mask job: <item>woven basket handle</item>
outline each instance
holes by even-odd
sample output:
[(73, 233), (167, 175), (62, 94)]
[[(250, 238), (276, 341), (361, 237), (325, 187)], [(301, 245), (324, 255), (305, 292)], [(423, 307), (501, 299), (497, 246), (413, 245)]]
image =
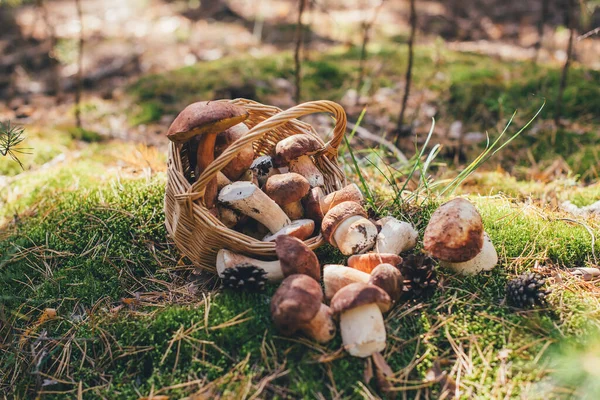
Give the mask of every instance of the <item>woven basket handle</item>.
[(331, 114), (335, 120), (335, 125), (331, 140), (324, 144), (323, 149), (318, 152), (333, 161), (337, 156), (338, 148), (342, 141), (345, 133), (347, 120), (345, 111), (340, 105), (334, 102), (326, 100), (321, 100), (300, 104), (289, 109), (276, 114), (254, 126), (248, 133), (231, 145), (203, 171), (199, 178), (188, 190), (188, 194), (193, 201), (203, 197), (206, 186), (217, 174), (222, 169), (229, 163), (244, 146), (261, 138), (268, 132), (283, 125), (289, 121), (303, 116), (315, 113), (326, 112)]

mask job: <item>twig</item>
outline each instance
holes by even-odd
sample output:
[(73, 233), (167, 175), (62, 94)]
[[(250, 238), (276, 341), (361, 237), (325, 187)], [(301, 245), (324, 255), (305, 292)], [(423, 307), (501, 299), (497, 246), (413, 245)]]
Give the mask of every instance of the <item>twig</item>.
[(395, 156), (397, 159), (403, 163), (407, 163), (408, 159), (401, 150), (397, 148), (394, 144), (384, 138), (383, 138), (372, 133), (365, 128), (349, 122), (347, 124), (347, 128), (354, 130), (357, 135), (363, 139), (373, 141), (388, 148)]
[(300, 53), (302, 48), (303, 40), (303, 31), (302, 18), (306, 4), (306, 0), (299, 0), (298, 16), (295, 36), (295, 43), (296, 43), (294, 55), (295, 67), (295, 87), (296, 91), (295, 96), (295, 101), (297, 105), (300, 102), (301, 84), (301, 66)]
[(82, 85), (82, 71), (83, 49), (84, 45), (83, 26), (83, 16), (81, 4), (81, 0), (75, 0), (80, 30), (79, 32), (78, 55), (78, 66), (76, 78), (77, 86), (76, 84), (75, 99), (75, 115), (77, 128), (82, 128), (81, 115), (81, 106), (80, 108)]
[(411, 29), (408, 44), (408, 64), (405, 79), (405, 86), (401, 109), (398, 121), (396, 138), (395, 142), (397, 146), (401, 136), (401, 131), (404, 121), (406, 106), (409, 95), (412, 77), (412, 73), (414, 50), (414, 43), (416, 32), (417, 17), (416, 14), (415, 0), (410, 0), (410, 21)]
[(577, 37), (577, 40), (578, 42), (587, 38), (593, 35), (600, 33), (600, 27), (598, 27), (584, 34)]
[(556, 126), (560, 126), (560, 117), (562, 109), (562, 100), (565, 88), (567, 84), (568, 72), (572, 57), (575, 28), (573, 20), (573, 7), (572, 0), (570, 0), (566, 3), (568, 8), (565, 17), (566, 26), (570, 29), (569, 40), (567, 50), (567, 57), (562, 70), (561, 76), (554, 114), (554, 122)]
[(359, 65), (359, 73), (357, 85), (356, 90), (357, 95), (355, 104), (358, 105), (360, 97), (360, 90), (363, 83), (366, 58), (367, 48), (370, 38), (370, 34), (372, 27), (375, 23), (381, 9), (385, 2), (385, 0), (380, 0), (380, 2), (375, 9), (372, 18), (367, 22), (363, 24), (363, 37)]

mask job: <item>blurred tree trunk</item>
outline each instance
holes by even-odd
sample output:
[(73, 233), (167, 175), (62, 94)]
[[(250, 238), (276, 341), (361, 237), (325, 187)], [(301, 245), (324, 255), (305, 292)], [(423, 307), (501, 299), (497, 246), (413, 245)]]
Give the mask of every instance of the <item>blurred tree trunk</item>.
[(372, 17), (370, 21), (365, 21), (363, 24), (363, 36), (362, 41), (360, 58), (359, 65), (359, 73), (357, 85), (356, 90), (356, 100), (354, 104), (359, 105), (361, 87), (362, 87), (364, 78), (365, 70), (365, 66), (367, 55), (367, 49), (370, 38), (371, 30), (385, 1), (386, 0), (380, 0), (380, 2), (376, 8)]
[(533, 62), (536, 65), (538, 60), (540, 50), (542, 46), (544, 34), (544, 29), (548, 15), (548, 0), (541, 0), (541, 10), (540, 17), (537, 28), (538, 34), (538, 40), (535, 46), (535, 52)]
[(302, 21), (302, 19), (306, 4), (306, 0), (298, 0), (298, 16), (296, 29), (295, 36), (295, 50), (294, 54), (295, 70), (295, 103), (298, 104), (301, 98), (301, 53), (303, 42), (304, 32)]
[(75, 110), (76, 124), (78, 128), (82, 128), (81, 115), (81, 108), (80, 104), (81, 100), (82, 85), (83, 53), (84, 48), (83, 23), (83, 14), (81, 4), (81, 0), (75, 0), (77, 10), (77, 14), (80, 27), (79, 35), (78, 50), (78, 61), (77, 59), (78, 66), (76, 79), (75, 100)]
[(50, 48), (49, 59), (51, 64), (52, 74), (52, 80), (51, 84), (53, 93), (55, 97), (55, 101), (57, 104), (61, 103), (62, 98), (62, 94), (60, 70), (60, 64), (55, 54), (56, 50), (57, 40), (56, 29), (50, 20), (47, 8), (44, 0), (36, 0), (36, 6), (45, 25), (50, 43)]
[(554, 113), (554, 122), (556, 126), (560, 126), (560, 119), (562, 111), (562, 102), (564, 91), (566, 87), (568, 78), (568, 72), (571, 62), (573, 50), (575, 27), (576, 27), (574, 15), (575, 8), (577, 5), (577, 0), (566, 0), (565, 25), (570, 31), (567, 48), (566, 60), (562, 70)]
[(416, 34), (416, 29), (417, 21), (415, 0), (410, 0), (410, 21), (411, 29), (408, 44), (408, 64), (405, 79), (405, 88), (399, 117), (396, 130), (396, 136), (395, 143), (397, 147), (401, 138), (406, 132), (410, 133), (411, 129), (404, 129), (404, 119), (407, 101), (409, 96), (412, 78), (412, 72), (414, 52), (414, 42)]

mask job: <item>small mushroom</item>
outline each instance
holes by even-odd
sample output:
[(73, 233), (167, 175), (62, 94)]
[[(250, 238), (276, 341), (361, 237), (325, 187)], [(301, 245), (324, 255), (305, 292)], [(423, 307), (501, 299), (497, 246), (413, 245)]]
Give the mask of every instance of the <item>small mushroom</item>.
[(390, 297), (393, 302), (397, 302), (403, 293), (403, 282), (404, 278), (398, 268), (390, 264), (383, 263), (374, 268), (370, 276), (368, 283), (379, 287), (385, 291)]
[(432, 256), (444, 261), (453, 262), (464, 262), (472, 259), (481, 251), (483, 244), (484, 229), (481, 217), (476, 208), (468, 201), (461, 198), (456, 198), (440, 206), (433, 214), (428, 225), (425, 230), (423, 241), (424, 249)]
[(377, 228), (367, 217), (366, 212), (362, 206), (355, 202), (348, 201), (341, 203), (330, 209), (324, 218), (321, 225), (322, 235), (329, 243), (338, 248), (344, 255), (348, 255), (365, 252), (372, 248), (375, 243), (375, 239), (377, 235)]
[(235, 267), (241, 264), (248, 264), (260, 268), (266, 272), (266, 279), (271, 282), (281, 281), (285, 277), (294, 274), (306, 274), (320, 281), (321, 274), (319, 261), (313, 251), (300, 240), (290, 236), (281, 236), (277, 238), (275, 248), (279, 260), (273, 261), (263, 261), (251, 258), (222, 248), (218, 253), (216, 262), (217, 272), (221, 278), (224, 276), (224, 271)]
[[(249, 115), (244, 108), (225, 102), (197, 102), (189, 105), (183, 110), (179, 114), (172, 123), (167, 133), (169, 139), (177, 143), (185, 143), (197, 137), (197, 162), (195, 174), (196, 178), (207, 168), (214, 159), (214, 150), (216, 137), (218, 133), (231, 127), (247, 119)], [(205, 204), (208, 209), (214, 208), (217, 192), (217, 184), (215, 178), (207, 186), (205, 192)]]
[(370, 274), (374, 268), (381, 264), (387, 263), (396, 266), (402, 263), (402, 258), (396, 254), (384, 253), (366, 253), (368, 254), (352, 255), (348, 260), (348, 266), (355, 269), (365, 272)]
[(370, 278), (370, 274), (359, 270), (347, 267), (343, 265), (331, 264), (323, 266), (323, 280), (325, 296), (328, 301), (342, 288), (352, 283), (360, 282), (364, 283), (368, 283)]
[(481, 251), (473, 258), (464, 262), (452, 262), (441, 260), (440, 262), (440, 266), (447, 267), (462, 275), (472, 275), (482, 271), (488, 271), (494, 268), (498, 261), (497, 253), (490, 238), (487, 233), (484, 232), (484, 242)]
[(335, 335), (336, 329), (331, 310), (328, 306), (322, 303), (323, 296), (319, 283), (308, 275), (289, 275), (281, 284), (273, 296), (271, 302), (271, 315), (278, 330), (286, 336), (290, 336), (299, 331), (320, 343), (325, 343), (331, 340)]
[[(234, 181), (239, 179), (250, 167), (254, 159), (254, 150), (252, 145), (250, 142), (240, 149), (236, 155), (221, 171), (225, 176)], [(217, 157), (223, 153), (228, 147), (239, 139), (246, 135), (249, 130), (247, 126), (243, 123), (240, 123), (221, 132), (217, 135), (215, 145), (215, 157)]]
[(298, 173), (306, 178), (312, 187), (324, 186), (324, 178), (322, 174), (312, 161), (310, 155), (321, 149), (322, 145), (316, 137), (306, 134), (296, 134), (288, 137), (278, 142), (275, 149), (276, 155), (274, 161), (275, 167), (289, 166), (289, 171)]
[(260, 156), (254, 160), (250, 167), (250, 169), (256, 178), (258, 182), (258, 186), (262, 188), (265, 184), (268, 178), (271, 176), (279, 173), (279, 170), (273, 166), (273, 159), (269, 156)]
[(307, 219), (299, 219), (292, 222), (274, 234), (268, 235), (263, 238), (262, 241), (269, 242), (275, 241), (279, 236), (284, 235), (289, 235), (295, 237), (299, 239), (304, 240), (311, 236), (314, 231), (315, 225), (313, 220)]
[(376, 244), (375, 248), (378, 252), (385, 253), (399, 254), (415, 247), (417, 241), (418, 233), (412, 225), (406, 222), (397, 220), (396, 218), (389, 216), (379, 220), (376, 224), (380, 229), (376, 239)]
[(356, 184), (350, 184), (337, 191), (324, 195), (322, 188), (316, 187), (309, 192), (304, 201), (307, 217), (319, 222), (323, 219), (324, 215), (333, 207), (345, 201), (353, 201), (360, 204), (364, 204), (364, 196)]
[(228, 206), (258, 221), (267, 227), (272, 233), (276, 233), (283, 228), (291, 223), (288, 217), (279, 206), (260, 189), (252, 183), (244, 181), (238, 181), (224, 187), (219, 193), (218, 200)]
[(387, 293), (377, 286), (360, 283), (354, 283), (344, 287), (336, 293), (331, 302), (331, 309), (335, 315), (340, 314), (340, 329), (343, 343), (345, 348), (352, 356), (365, 358), (370, 356), (374, 353), (384, 351), (386, 344), (386, 331), (382, 313), (388, 311), (391, 305), (391, 300)]
[(306, 178), (299, 174), (291, 172), (290, 173), (274, 175), (268, 178), (263, 188), (264, 192), (280, 206), (290, 219), (294, 220), (301, 219), (304, 213), (300, 200), (310, 191), (310, 185)]

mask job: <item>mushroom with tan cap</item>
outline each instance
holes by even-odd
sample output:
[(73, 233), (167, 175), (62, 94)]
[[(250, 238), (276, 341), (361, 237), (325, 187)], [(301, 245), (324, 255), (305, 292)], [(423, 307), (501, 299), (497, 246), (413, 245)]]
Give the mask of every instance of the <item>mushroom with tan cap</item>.
[(273, 234), (268, 235), (262, 238), (262, 241), (269, 242), (273, 242), (279, 237), (283, 235), (289, 235), (295, 237), (299, 239), (304, 240), (308, 238), (313, 234), (315, 226), (314, 221), (309, 219), (299, 219), (292, 222), (281, 229), (277, 232)]
[(355, 202), (347, 201), (341, 203), (330, 209), (323, 219), (321, 227), (323, 237), (331, 244), (339, 249), (344, 255), (348, 255), (365, 252), (372, 248), (375, 243), (375, 239), (377, 235), (377, 228), (367, 217), (366, 212), (362, 206)]
[(377, 252), (384, 253), (399, 254), (415, 247), (416, 245), (418, 234), (417, 230), (410, 224), (404, 221), (400, 221), (393, 217), (389, 216), (381, 219), (375, 224), (381, 229), (377, 235), (375, 248)]
[(301, 175), (293, 172), (271, 176), (266, 182), (263, 189), (265, 193), (279, 205), (288, 216), (292, 220), (302, 219), (304, 212), (300, 200), (310, 191), (310, 185), (308, 180)]
[(393, 302), (398, 301), (403, 293), (403, 282), (404, 278), (398, 268), (390, 264), (383, 263), (374, 268), (370, 275), (368, 283), (379, 287), (385, 291), (390, 297)]
[(273, 296), (271, 302), (271, 314), (276, 327), (283, 335), (290, 336), (299, 331), (320, 343), (325, 343), (334, 338), (336, 329), (331, 310), (328, 306), (322, 303), (323, 297), (319, 283), (308, 275), (289, 275), (281, 284)]
[(272, 157), (267, 155), (258, 157), (254, 160), (249, 169), (253, 174), (256, 178), (258, 182), (258, 186), (262, 188), (270, 176), (280, 173), (278, 169), (274, 167)]
[(366, 358), (374, 353), (383, 351), (386, 345), (386, 331), (382, 313), (388, 311), (391, 305), (391, 299), (385, 291), (377, 286), (360, 283), (353, 283), (339, 290), (334, 296), (331, 302), (332, 313), (340, 315), (340, 329), (344, 346), (351, 356)]
[(498, 261), (498, 256), (496, 251), (490, 238), (486, 232), (484, 232), (484, 242), (481, 250), (473, 259), (463, 262), (458, 262), (440, 261), (440, 266), (447, 267), (462, 275), (471, 275), (476, 274), (482, 271), (488, 271), (493, 269), (496, 265)]
[(310, 276), (317, 280), (320, 280), (321, 274), (319, 261), (313, 251), (300, 240), (290, 236), (281, 236), (276, 239), (275, 249), (279, 259), (275, 261), (262, 261), (239, 254), (226, 249), (221, 249), (217, 254), (216, 264), (217, 272), (222, 279), (226, 270), (231, 269), (243, 264), (255, 266), (266, 272), (265, 277), (267, 281), (272, 282), (280, 281), (285, 277), (294, 274), (305, 274)]
[(274, 163), (276, 167), (289, 166), (289, 171), (298, 173), (306, 178), (312, 187), (324, 186), (324, 178), (322, 174), (310, 158), (310, 154), (313, 154), (322, 148), (322, 145), (316, 137), (306, 134), (298, 134), (287, 137), (276, 144)]
[[(242, 175), (249, 169), (254, 159), (254, 150), (251, 142), (242, 147), (235, 156), (221, 171), (228, 178), (232, 180), (239, 180)], [(217, 135), (215, 145), (215, 157), (217, 157), (223, 153), (228, 147), (248, 133), (249, 129), (244, 123), (240, 123), (221, 132)]]
[(353, 201), (363, 205), (364, 201), (364, 196), (356, 184), (350, 184), (341, 189), (325, 195), (322, 188), (316, 187), (309, 192), (304, 201), (307, 217), (319, 222), (330, 209), (340, 203), (347, 201)]
[[(196, 179), (207, 168), (214, 159), (214, 148), (217, 134), (247, 119), (250, 114), (243, 108), (227, 102), (197, 102), (189, 105), (183, 110), (179, 114), (172, 123), (167, 133), (167, 137), (172, 141), (178, 143), (185, 143), (196, 137), (197, 153), (197, 164), (195, 170)], [(213, 209), (217, 195), (216, 178), (207, 185), (204, 197), (206, 208)]]
[(396, 266), (402, 263), (402, 259), (399, 255), (395, 254), (385, 253), (374, 253), (373, 252), (369, 253), (356, 255), (349, 257), (348, 262), (348, 266), (354, 269), (356, 269), (370, 274), (374, 268), (381, 264), (387, 263)]
[(290, 220), (280, 207), (259, 188), (250, 182), (242, 181), (238, 181), (224, 187), (219, 193), (218, 200), (222, 203), (256, 220), (266, 226), (272, 233), (276, 233), (286, 226), (290, 224)]
[(481, 250), (483, 246), (484, 231), (482, 219), (476, 208), (467, 200), (460, 198), (456, 198), (440, 206), (433, 214), (425, 231), (423, 240), (424, 248), (430, 255), (443, 261), (456, 262), (464, 262), (473, 259)]

